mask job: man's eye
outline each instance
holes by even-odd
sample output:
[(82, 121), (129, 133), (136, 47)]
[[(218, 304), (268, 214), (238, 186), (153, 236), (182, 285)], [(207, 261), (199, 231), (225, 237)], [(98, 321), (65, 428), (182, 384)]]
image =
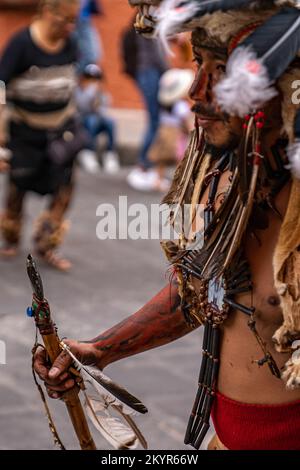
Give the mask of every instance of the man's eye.
[(226, 65), (224, 64), (218, 64), (217, 66), (217, 70), (223, 73), (227, 72), (226, 71)]
[(202, 65), (203, 61), (200, 57), (194, 57), (193, 62), (200, 66)]

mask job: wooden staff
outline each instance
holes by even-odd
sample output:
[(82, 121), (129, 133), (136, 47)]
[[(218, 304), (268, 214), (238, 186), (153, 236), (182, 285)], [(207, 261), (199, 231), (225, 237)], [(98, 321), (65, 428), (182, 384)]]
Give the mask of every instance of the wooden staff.
[[(60, 342), (55, 325), (51, 318), (50, 308), (48, 302), (44, 297), (44, 292), (41, 278), (33, 258), (30, 254), (27, 259), (27, 272), (32, 285), (33, 291), (32, 316), (34, 317), (36, 325), (42, 337), (46, 351), (52, 365), (61, 352)], [(62, 399), (65, 403), (76, 434), (82, 450), (97, 450), (90, 432), (84, 412), (78, 395), (80, 390), (78, 385), (72, 389), (65, 392)]]

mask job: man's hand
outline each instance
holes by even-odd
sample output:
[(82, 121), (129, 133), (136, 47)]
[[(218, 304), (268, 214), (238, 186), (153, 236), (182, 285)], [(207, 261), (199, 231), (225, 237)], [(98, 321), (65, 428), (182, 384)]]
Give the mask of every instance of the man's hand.
[[(42, 347), (38, 347), (34, 355), (34, 370), (45, 384), (49, 396), (54, 399), (61, 398), (63, 393), (74, 387), (75, 382), (68, 371), (72, 363), (72, 358), (64, 351), (59, 355), (51, 367), (47, 359), (47, 353)], [(93, 344), (81, 343), (74, 340), (63, 341), (68, 345), (75, 356), (85, 365), (97, 365), (99, 362), (99, 351), (96, 350)]]

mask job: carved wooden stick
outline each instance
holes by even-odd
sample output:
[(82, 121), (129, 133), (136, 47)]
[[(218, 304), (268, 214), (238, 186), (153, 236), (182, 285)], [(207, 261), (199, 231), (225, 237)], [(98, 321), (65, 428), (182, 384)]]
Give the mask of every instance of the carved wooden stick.
[[(36, 325), (41, 335), (51, 363), (54, 362), (61, 352), (60, 341), (54, 324), (52, 320), (48, 301), (44, 298), (44, 294), (42, 281), (34, 260), (30, 254), (27, 259), (27, 272), (33, 288), (32, 316), (34, 317)], [(65, 403), (77, 437), (79, 441), (82, 450), (97, 450), (90, 432), (84, 412), (78, 395), (80, 390), (78, 385), (63, 394), (63, 400)]]

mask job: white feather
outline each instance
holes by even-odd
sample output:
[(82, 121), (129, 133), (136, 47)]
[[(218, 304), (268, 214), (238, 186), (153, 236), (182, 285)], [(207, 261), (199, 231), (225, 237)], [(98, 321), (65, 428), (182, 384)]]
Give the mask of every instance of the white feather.
[(222, 110), (231, 115), (243, 117), (247, 114), (256, 110), (272, 98), (277, 95), (277, 91), (271, 85), (266, 68), (261, 60), (257, 58), (255, 53), (248, 48), (242, 48), (240, 47), (233, 52), (227, 64), (227, 72), (225, 78), (218, 83), (215, 87), (215, 93), (216, 99)]
[(169, 54), (173, 54), (169, 46), (168, 42), (168, 38), (181, 30), (181, 26), (186, 22), (192, 19), (194, 15), (197, 11), (198, 7), (197, 3), (193, 1), (182, 5), (182, 0), (164, 0), (157, 10), (156, 13), (155, 19), (157, 23), (156, 35), (160, 40), (164, 48)]
[[(117, 449), (135, 449), (140, 443), (142, 447), (147, 448), (147, 442), (136, 424), (131, 417), (136, 412), (120, 401), (108, 391), (102, 387), (94, 377), (87, 371), (87, 367), (82, 364), (70, 350), (70, 349), (63, 341), (61, 343), (62, 348), (70, 355), (81, 374), (84, 380), (84, 386), (88, 383), (92, 386), (97, 393), (97, 397), (92, 397), (87, 394), (86, 387), (83, 391), (85, 396), (85, 407), (87, 414), (95, 427), (112, 446)], [(124, 423), (118, 418), (110, 415), (110, 410), (115, 410), (123, 419)], [(101, 374), (105, 377), (103, 373), (97, 370), (97, 374)]]
[(138, 445), (139, 441), (134, 431), (126, 424), (116, 417), (110, 416), (108, 409), (110, 404), (106, 402), (106, 398), (102, 395), (102, 402), (96, 401), (86, 396), (85, 409), (91, 421), (95, 427), (112, 446), (116, 449), (127, 449), (134, 450)]
[(287, 150), (287, 151), (288, 156), (290, 164), (286, 167), (291, 170), (292, 173), (295, 177), (300, 179), (300, 141), (290, 144)]

